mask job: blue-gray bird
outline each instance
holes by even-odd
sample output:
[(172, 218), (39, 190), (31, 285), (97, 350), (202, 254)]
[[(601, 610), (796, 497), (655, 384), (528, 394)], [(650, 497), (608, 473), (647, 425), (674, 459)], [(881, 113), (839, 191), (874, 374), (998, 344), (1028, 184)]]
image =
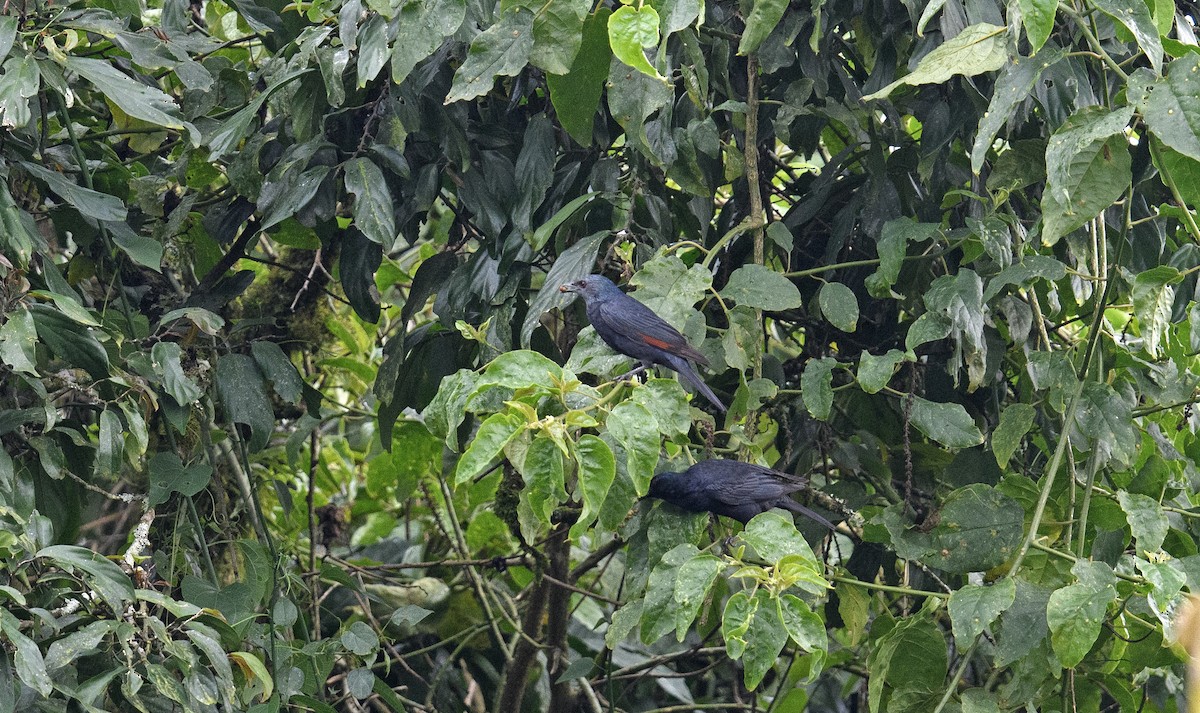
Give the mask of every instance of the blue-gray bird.
[(642, 364), (637, 372), (655, 364), (664, 366), (675, 371), (723, 413), (727, 408), (700, 377), (690, 362), (708, 366), (705, 356), (688, 343), (682, 334), (639, 301), (625, 294), (610, 280), (600, 275), (593, 274), (575, 282), (562, 285), (560, 291), (577, 293), (585, 300), (587, 317), (598, 334), (615, 351), (638, 360)]
[(681, 472), (664, 472), (653, 477), (647, 496), (660, 499), (691, 512), (710, 512), (746, 523), (755, 516), (775, 507), (802, 514), (834, 531), (834, 525), (825, 518), (789, 497), (791, 493), (805, 489), (808, 485), (807, 479), (749, 463), (722, 459), (712, 459), (700, 462)]

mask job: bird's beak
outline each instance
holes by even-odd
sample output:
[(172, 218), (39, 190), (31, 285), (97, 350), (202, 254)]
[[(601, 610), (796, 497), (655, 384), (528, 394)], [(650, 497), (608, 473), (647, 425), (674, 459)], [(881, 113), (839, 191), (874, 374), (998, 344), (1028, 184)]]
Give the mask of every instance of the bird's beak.
[(565, 283), (559, 287), (560, 293), (566, 293), (575, 292), (576, 288), (574, 283)]

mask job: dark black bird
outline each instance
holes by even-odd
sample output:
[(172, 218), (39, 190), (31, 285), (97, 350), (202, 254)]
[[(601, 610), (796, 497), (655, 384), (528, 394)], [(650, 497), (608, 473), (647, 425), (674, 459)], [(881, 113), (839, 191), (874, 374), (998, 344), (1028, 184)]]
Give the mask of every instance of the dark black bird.
[(653, 476), (647, 496), (658, 498), (692, 512), (710, 512), (746, 523), (756, 515), (774, 508), (780, 508), (802, 514), (834, 531), (834, 525), (820, 515), (790, 498), (788, 494), (802, 490), (808, 486), (807, 479), (748, 463), (722, 459), (714, 459), (700, 462), (680, 473), (667, 472)]
[(662, 365), (675, 371), (723, 413), (727, 410), (725, 406), (699, 376), (688, 360), (708, 367), (708, 362), (704, 355), (690, 345), (682, 334), (639, 301), (625, 294), (613, 283), (603, 276), (594, 274), (577, 281), (562, 285), (560, 291), (577, 293), (585, 300), (587, 317), (603, 341), (616, 351), (640, 361), (643, 369), (653, 364)]

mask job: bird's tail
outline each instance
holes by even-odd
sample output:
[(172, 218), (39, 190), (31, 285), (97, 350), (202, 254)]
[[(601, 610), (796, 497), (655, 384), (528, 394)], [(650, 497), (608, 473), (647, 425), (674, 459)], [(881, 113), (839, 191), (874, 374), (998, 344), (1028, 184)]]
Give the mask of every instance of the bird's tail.
[(784, 505), (787, 509), (797, 513), (802, 514), (812, 520), (826, 527), (832, 531), (836, 531), (835, 525), (825, 518), (814, 511), (789, 498)]
[(701, 378), (689, 362), (685, 359), (675, 357), (672, 365), (679, 374), (697, 391), (701, 394), (723, 413), (727, 412), (727, 407), (721, 402), (715, 394)]

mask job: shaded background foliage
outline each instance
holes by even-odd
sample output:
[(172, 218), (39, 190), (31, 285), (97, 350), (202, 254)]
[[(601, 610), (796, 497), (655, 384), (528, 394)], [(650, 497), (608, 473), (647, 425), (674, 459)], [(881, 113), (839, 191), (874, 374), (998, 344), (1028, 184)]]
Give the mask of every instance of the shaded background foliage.
[[(1200, 577), (1195, 537), (1197, 290), (1198, 89), (1193, 9), (1163, 0), (844, 2), (650, 0), (639, 4), (454, 0), (312, 2), (91, 0), (7, 4), (0, 20), (0, 313), (0, 546), (4, 553), (0, 710), (326, 710), (645, 710), (672, 705), (779, 710), (1178, 710), (1183, 656), (1166, 644), (1175, 610)], [(614, 379), (628, 364), (603, 346), (559, 285), (598, 270), (617, 279), (689, 336), (714, 365), (708, 381), (732, 408), (720, 417), (668, 378), (630, 386)], [(743, 530), (640, 500), (653, 473), (715, 455), (758, 461), (812, 477), (811, 504), (847, 520), (860, 541), (766, 513)]]

